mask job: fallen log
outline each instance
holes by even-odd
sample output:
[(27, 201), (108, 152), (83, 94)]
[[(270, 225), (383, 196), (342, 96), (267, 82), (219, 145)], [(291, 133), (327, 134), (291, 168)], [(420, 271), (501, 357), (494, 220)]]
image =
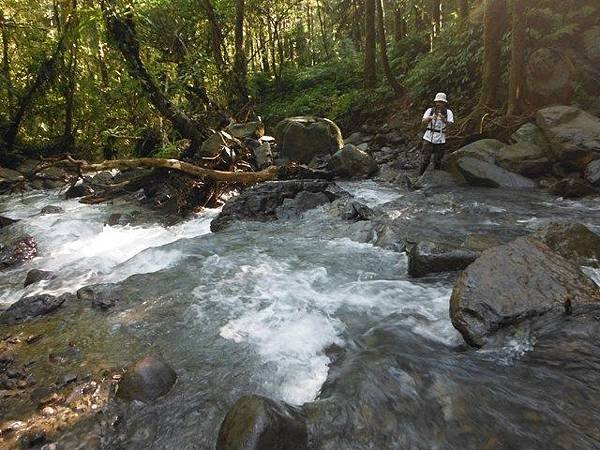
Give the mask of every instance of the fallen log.
[(236, 172), (224, 171), (204, 168), (193, 164), (175, 159), (145, 158), (110, 160), (104, 161), (100, 163), (89, 163), (84, 160), (77, 160), (67, 155), (64, 159), (51, 161), (47, 164), (43, 164), (35, 170), (38, 172), (51, 166), (64, 165), (68, 165), (76, 167), (81, 172), (97, 172), (115, 169), (160, 168), (179, 171), (205, 180), (235, 184), (253, 184), (266, 181), (271, 181), (279, 179), (279, 168), (272, 166), (257, 172)]

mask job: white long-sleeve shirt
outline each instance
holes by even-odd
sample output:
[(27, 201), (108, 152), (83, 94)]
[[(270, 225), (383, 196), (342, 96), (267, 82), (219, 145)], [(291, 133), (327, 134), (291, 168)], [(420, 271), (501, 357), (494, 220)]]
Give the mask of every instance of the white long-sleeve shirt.
[[(438, 119), (432, 119), (427, 125), (427, 129), (424, 135), (423, 139), (434, 144), (446, 144), (446, 127), (447, 123), (454, 123), (454, 117), (453, 112), (449, 109), (447, 109), (447, 113), (446, 120)], [(427, 118), (434, 114), (434, 108), (430, 108), (423, 114), (423, 119)]]

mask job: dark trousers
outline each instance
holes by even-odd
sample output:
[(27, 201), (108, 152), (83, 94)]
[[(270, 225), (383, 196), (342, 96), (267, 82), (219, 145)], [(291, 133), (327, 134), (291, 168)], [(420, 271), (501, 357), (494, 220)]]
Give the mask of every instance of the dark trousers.
[(442, 161), (444, 154), (445, 148), (445, 144), (434, 144), (427, 141), (423, 141), (422, 152), (422, 158), (419, 175), (423, 175), (430, 163), (433, 155), (434, 169), (436, 170), (440, 170)]

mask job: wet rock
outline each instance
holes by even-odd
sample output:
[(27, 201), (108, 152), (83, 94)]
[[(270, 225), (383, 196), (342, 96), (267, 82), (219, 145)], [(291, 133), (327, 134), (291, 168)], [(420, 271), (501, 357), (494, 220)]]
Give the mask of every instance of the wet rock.
[(24, 288), (30, 285), (44, 280), (48, 280), (56, 278), (55, 273), (51, 271), (47, 271), (36, 269), (32, 269), (27, 273), (26, 278), (24, 282)]
[(412, 189), (434, 188), (439, 187), (450, 188), (458, 186), (459, 184), (454, 176), (448, 172), (440, 170), (428, 170), (411, 185)]
[(73, 298), (71, 294), (65, 294), (57, 297), (47, 294), (42, 294), (22, 298), (13, 304), (5, 311), (0, 314), (0, 323), (10, 324), (19, 323), (35, 317), (48, 314), (59, 308), (64, 302)]
[(105, 223), (105, 225), (114, 226), (122, 226), (129, 225), (135, 223), (136, 219), (132, 215), (124, 213), (112, 213), (109, 217)]
[(0, 167), (0, 184), (11, 183), (16, 183), (25, 180), (24, 176), (18, 171), (6, 168)]
[(65, 198), (68, 199), (78, 198), (90, 195), (94, 193), (93, 189), (89, 185), (85, 183), (81, 183), (71, 187), (67, 190), (65, 194)]
[(45, 444), (47, 441), (46, 433), (42, 430), (30, 430), (20, 438), (20, 442), (23, 449), (38, 447)]
[(106, 188), (113, 184), (114, 180), (114, 177), (111, 172), (105, 171), (96, 174), (91, 178), (90, 183), (92, 189), (97, 190), (101, 190)]
[(223, 229), (233, 222), (242, 220), (259, 221), (266, 221), (277, 220), (278, 214), (283, 214), (282, 206), (285, 200), (291, 200), (295, 198), (302, 192), (324, 195), (316, 197), (308, 194), (303, 194), (297, 202), (286, 202), (287, 210), (295, 209), (295, 215), (303, 212), (307, 208), (311, 208), (323, 203), (311, 201), (316, 199), (332, 201), (348, 194), (332, 182), (313, 180), (291, 180), (262, 183), (244, 191), (238, 196), (231, 199), (226, 203), (221, 212), (211, 223), (211, 231), (215, 232)]
[(450, 154), (448, 158), (447, 166), (449, 172), (456, 176), (461, 177), (461, 173), (457, 165), (459, 160), (466, 157), (473, 158), (494, 164), (496, 160), (496, 154), (506, 145), (500, 141), (493, 139), (483, 139), (471, 143)]
[(296, 195), (293, 199), (284, 199), (281, 206), (277, 207), (275, 212), (278, 219), (291, 219), (299, 216), (304, 212), (330, 202), (329, 196), (321, 192), (314, 192), (302, 191)]
[(355, 221), (361, 221), (368, 220), (372, 219), (375, 215), (374, 211), (366, 205), (357, 201), (351, 200), (347, 204), (344, 208), (341, 215), (342, 219), (346, 220)]
[(240, 398), (228, 412), (220, 428), (216, 446), (216, 450), (304, 450), (308, 448), (307, 428), (303, 417), (299, 411), (289, 406), (261, 396), (253, 395)]
[(597, 187), (600, 187), (600, 159), (591, 162), (586, 166), (585, 173), (585, 179), (591, 184)]
[(254, 154), (256, 163), (259, 169), (263, 169), (273, 164), (273, 156), (271, 146), (268, 142), (264, 142), (258, 146), (253, 149)]
[(51, 205), (49, 205), (44, 207), (40, 210), (40, 214), (46, 215), (47, 214), (61, 214), (65, 212), (63, 208), (59, 206)]
[(101, 284), (99, 285), (84, 287), (78, 290), (76, 294), (78, 299), (89, 302), (93, 308), (105, 311), (116, 305), (119, 300), (113, 293), (116, 285), (110, 284)]
[(0, 229), (7, 227), (18, 221), (19, 220), (11, 219), (6, 217), (0, 216)]
[(437, 273), (463, 270), (477, 259), (479, 254), (473, 251), (432, 242), (422, 241), (413, 246), (408, 253), (408, 272), (410, 276), (417, 277), (421, 277), (431, 273)]
[(333, 154), (343, 147), (343, 139), (339, 128), (335, 123), (328, 119), (309, 116), (301, 116), (284, 119), (276, 126), (275, 137), (278, 144), (279, 155), (283, 160), (290, 161), (295, 161), (306, 164), (309, 164), (314, 157), (321, 154)]
[(228, 126), (226, 130), (230, 135), (238, 139), (251, 138), (260, 138), (264, 135), (265, 131), (264, 124), (260, 121), (255, 121), (253, 122), (239, 123), (235, 123)]
[(550, 144), (553, 153), (556, 160), (564, 163), (568, 162), (572, 166), (583, 170), (592, 160), (600, 157), (600, 119), (580, 109), (569, 106), (554, 106), (539, 110), (536, 114), (536, 122), (543, 131)]
[(58, 380), (58, 384), (63, 387), (67, 385), (75, 382), (78, 378), (77, 374), (71, 373), (69, 373), (64, 375)]
[(468, 183), (475, 186), (518, 189), (532, 189), (536, 186), (533, 181), (518, 174), (506, 170), (495, 165), (482, 160), (470, 157), (464, 157), (457, 161), (457, 167)]
[(463, 244), (463, 247), (468, 250), (475, 252), (482, 252), (491, 248), (501, 245), (505, 243), (497, 236), (493, 234), (472, 234), (468, 236)]
[(551, 185), (550, 192), (556, 195), (566, 198), (579, 198), (591, 195), (597, 194), (599, 191), (589, 184), (584, 180), (576, 178), (565, 178)]
[(450, 317), (455, 328), (461, 333), (468, 344), (478, 347), (485, 345), (490, 335), (504, 327), (517, 324), (528, 318), (542, 315), (552, 310), (564, 310), (567, 304), (574, 309), (581, 305), (600, 303), (600, 288), (573, 264), (554, 252), (544, 244), (531, 238), (519, 238), (509, 243), (486, 251), (460, 275), (454, 287), (450, 302)]
[(579, 265), (600, 265), (600, 236), (592, 231), (584, 225), (579, 223), (566, 223), (551, 223), (536, 230), (531, 236), (531, 238), (538, 240), (563, 257)]
[(351, 178), (366, 178), (377, 171), (377, 164), (372, 156), (352, 145), (346, 145), (333, 155), (328, 164), (328, 169), (335, 173), (337, 176)]
[(5, 242), (0, 244), (0, 270), (17, 265), (33, 258), (37, 255), (37, 243), (33, 237), (29, 236), (23, 236), (15, 239), (10, 238)]
[(125, 375), (118, 385), (117, 396), (123, 399), (130, 400), (136, 400), (144, 402), (148, 402), (153, 400), (168, 393), (174, 384), (177, 378), (175, 371), (165, 362), (160, 358), (156, 356), (147, 356), (126, 369)]
[(344, 144), (346, 144), (359, 145), (363, 143), (372, 141), (373, 140), (373, 136), (360, 132), (354, 132), (356, 133), (352, 133), (349, 137), (344, 140)]

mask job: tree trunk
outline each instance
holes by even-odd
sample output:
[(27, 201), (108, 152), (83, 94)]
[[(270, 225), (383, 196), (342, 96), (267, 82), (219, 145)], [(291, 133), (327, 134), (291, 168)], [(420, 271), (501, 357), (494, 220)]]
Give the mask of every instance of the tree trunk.
[(175, 106), (164, 94), (153, 77), (148, 71), (140, 57), (140, 48), (133, 20), (129, 13), (123, 20), (117, 13), (114, 7), (115, 0), (104, 0), (101, 4), (109, 36), (125, 59), (130, 76), (140, 82), (141, 86), (151, 103), (158, 111), (162, 115), (171, 122), (175, 130), (179, 132), (182, 137), (190, 139), (193, 148), (197, 147), (209, 134), (207, 130), (199, 128), (186, 114), (179, 110)]
[(378, 34), (380, 51), (380, 55), (385, 76), (394, 92), (398, 96), (402, 94), (402, 88), (393, 74), (390, 67), (387, 52), (387, 45), (385, 33), (384, 12), (383, 0), (376, 0), (377, 4), (377, 10), (378, 18), (377, 22), (378, 26)]
[(316, 4), (317, 12), (317, 16), (319, 21), (321, 32), (321, 36), (324, 50), (325, 56), (328, 61), (330, 60), (330, 54), (326, 37), (326, 34), (324, 22), (321, 9), (320, 2), (317, 0)]
[(512, 21), (511, 52), (511, 58), (509, 80), (509, 94), (507, 115), (511, 116), (521, 113), (523, 109), (523, 104), (525, 81), (527, 37), (526, 24), (527, 0), (512, 0)]
[[(66, 72), (65, 89), (64, 95), (65, 99), (65, 123), (62, 142), (65, 151), (68, 152), (74, 148), (75, 142), (73, 127), (75, 103), (75, 95), (77, 75), (77, 63), (78, 41), (77, 36), (75, 36), (69, 48), (67, 61), (65, 65)], [(71, 11), (71, 16), (75, 27), (77, 27), (77, 0), (72, 0)]]
[(506, 28), (507, 11), (506, 10), (506, 0), (484, 0), (485, 9), (484, 18), (484, 48), (482, 78), (482, 86), (479, 103), (479, 109), (492, 108), (497, 107), (498, 101), (498, 90), (501, 79), (502, 72), (501, 61), (501, 54), (502, 38)]
[(376, 37), (375, 20), (376, 0), (365, 0), (365, 25), (366, 29), (365, 44), (364, 76), (364, 83), (366, 87), (373, 87), (376, 83)]
[(398, 5), (394, 10), (394, 41), (396, 45), (404, 38), (405, 34), (405, 21), (403, 17), (402, 11)]
[(458, 0), (458, 8), (459, 16), (460, 20), (463, 25), (467, 23), (469, 18), (469, 1), (467, 0)]
[(431, 0), (431, 37), (432, 43), (439, 35), (441, 28), (441, 0)]
[(223, 75), (227, 74), (227, 65), (225, 57), (224, 44), (224, 39), (221, 26), (210, 0), (199, 0), (201, 6), (204, 10), (207, 16), (211, 31), (211, 37), (210, 42), (214, 60), (218, 70)]
[(248, 102), (247, 73), (247, 63), (244, 42), (244, 34), (245, 0), (236, 0), (235, 5), (236, 17), (234, 33), (235, 48), (235, 52), (233, 74), (233, 92), (231, 92), (232, 98), (230, 106), (233, 111), (240, 111)]
[(10, 70), (9, 40), (8, 24), (7, 26), (6, 22), (7, 19), (0, 10), (0, 33), (2, 40), (2, 67), (0, 76), (4, 81), (4, 85), (6, 88), (7, 110), (11, 111), (13, 103), (13, 89)]

